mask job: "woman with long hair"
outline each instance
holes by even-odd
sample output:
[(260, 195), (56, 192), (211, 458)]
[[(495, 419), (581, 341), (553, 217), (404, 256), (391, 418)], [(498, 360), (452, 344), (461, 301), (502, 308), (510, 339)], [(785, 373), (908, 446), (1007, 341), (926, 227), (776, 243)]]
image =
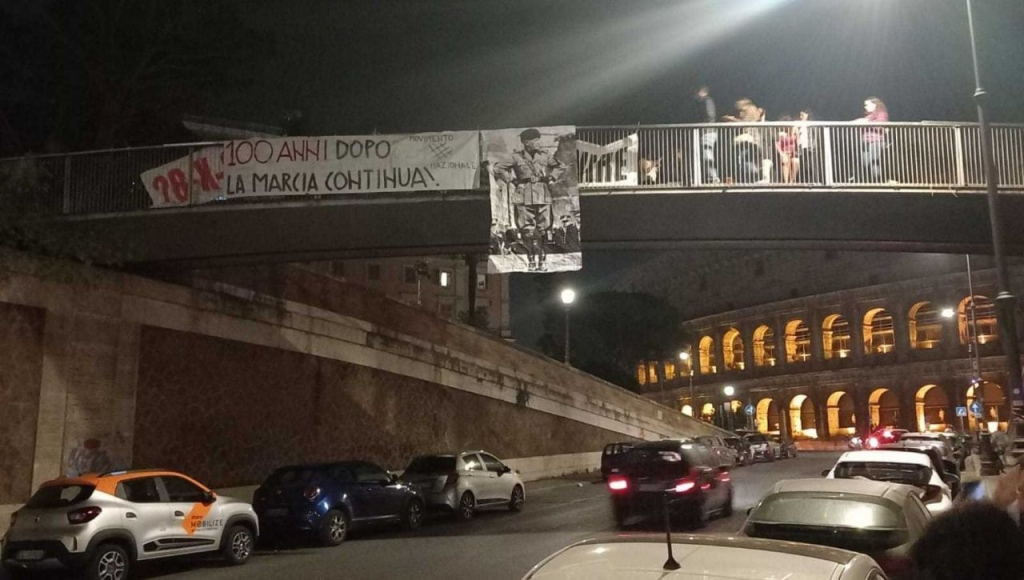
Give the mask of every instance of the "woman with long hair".
[[(875, 183), (882, 181), (882, 152), (885, 145), (885, 129), (881, 127), (869, 127), (863, 132), (862, 139), (861, 156), (862, 166), (866, 174), (868, 181)], [(872, 123), (884, 123), (889, 121), (888, 111), (884, 102), (876, 97), (870, 97), (864, 101), (864, 108), (866, 115), (856, 120), (857, 122)]]

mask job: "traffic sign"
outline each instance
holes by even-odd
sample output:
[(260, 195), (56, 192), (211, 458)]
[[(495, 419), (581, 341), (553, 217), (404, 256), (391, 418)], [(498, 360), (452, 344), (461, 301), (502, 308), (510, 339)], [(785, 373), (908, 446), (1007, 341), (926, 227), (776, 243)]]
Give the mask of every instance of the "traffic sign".
[(968, 413), (967, 412), (967, 407), (965, 406), (957, 406), (956, 409), (956, 416), (959, 417), (966, 417)]
[(755, 409), (753, 405), (749, 404), (745, 407), (745, 411), (746, 415), (750, 416), (754, 415)]
[(970, 406), (970, 410), (974, 415), (979, 416), (982, 414), (982, 407), (979, 401), (974, 401)]

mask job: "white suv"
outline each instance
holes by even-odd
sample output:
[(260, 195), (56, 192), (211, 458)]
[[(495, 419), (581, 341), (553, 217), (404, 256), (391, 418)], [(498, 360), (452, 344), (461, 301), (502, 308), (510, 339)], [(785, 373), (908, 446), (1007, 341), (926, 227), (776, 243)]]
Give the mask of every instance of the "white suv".
[(491, 454), (483, 451), (465, 451), (454, 453), (427, 455), (415, 457), (403, 473), (401, 479), (420, 491), (430, 507), (441, 507), (453, 511), (460, 520), (471, 520), (477, 509), (485, 507), (505, 507), (514, 512), (521, 511), (525, 501), (525, 486), (518, 474)]
[(191, 478), (175, 472), (149, 470), (85, 475), (74, 478), (60, 478), (44, 483), (23, 508), (13, 514), (10, 528), (3, 539), (1, 562), (11, 576), (22, 577), (31, 571), (58, 563), (93, 580), (118, 580), (129, 577), (135, 561), (219, 551), (230, 564), (244, 564), (251, 555), (258, 533), (258, 519), (249, 503), (217, 495)]

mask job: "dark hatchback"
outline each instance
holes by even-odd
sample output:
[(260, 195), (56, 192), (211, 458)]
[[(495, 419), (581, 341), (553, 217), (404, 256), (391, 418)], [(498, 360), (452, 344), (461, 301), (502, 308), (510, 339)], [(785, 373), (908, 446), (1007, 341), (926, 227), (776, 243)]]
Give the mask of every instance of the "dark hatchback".
[(730, 474), (720, 463), (708, 448), (692, 440), (667, 440), (658, 442), (638, 443), (627, 453), (619, 473), (612, 474), (607, 481), (616, 524), (623, 527), (631, 518), (661, 517), (667, 504), (671, 517), (684, 519), (688, 524), (700, 527), (713, 515), (729, 516), (732, 512), (733, 492)]
[(265, 536), (272, 538), (298, 534), (313, 534), (324, 546), (334, 546), (343, 542), (351, 529), (376, 524), (399, 523), (410, 530), (420, 526), (423, 520), (425, 504), (420, 494), (375, 464), (361, 461), (342, 462), (282, 467), (274, 471), (254, 493), (253, 506)]

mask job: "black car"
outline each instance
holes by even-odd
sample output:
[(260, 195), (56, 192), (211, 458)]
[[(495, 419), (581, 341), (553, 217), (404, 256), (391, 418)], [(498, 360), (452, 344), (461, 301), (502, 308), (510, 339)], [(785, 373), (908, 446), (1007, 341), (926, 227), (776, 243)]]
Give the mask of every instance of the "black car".
[(780, 449), (780, 458), (793, 458), (797, 457), (797, 448), (793, 440), (786, 436), (778, 435), (770, 435), (771, 439), (779, 445)]
[(616, 525), (623, 526), (632, 518), (662, 517), (666, 503), (671, 516), (684, 519), (693, 526), (701, 526), (713, 515), (730, 516), (733, 508), (733, 490), (729, 471), (721, 465), (708, 448), (691, 439), (638, 443), (627, 453), (622, 468), (607, 479)]
[(333, 463), (287, 466), (275, 470), (255, 492), (253, 498), (253, 507), (259, 519), (261, 534), (272, 538), (304, 532), (314, 536), (325, 546), (334, 546), (343, 542), (351, 529), (373, 524), (398, 523), (409, 529), (417, 528), (423, 521), (425, 504), (419, 492), (401, 482), (394, 476), (375, 464), (363, 461), (346, 461)]
[(750, 445), (743, 437), (737, 436), (729, 436), (723, 438), (725, 444), (734, 450), (737, 455), (737, 464), (741, 466), (748, 465), (753, 463), (753, 457)]
[(601, 469), (602, 479), (606, 481), (611, 473), (621, 467), (623, 458), (625, 457), (625, 453), (634, 447), (632, 442), (626, 443), (613, 443), (606, 445), (602, 453), (601, 462)]

